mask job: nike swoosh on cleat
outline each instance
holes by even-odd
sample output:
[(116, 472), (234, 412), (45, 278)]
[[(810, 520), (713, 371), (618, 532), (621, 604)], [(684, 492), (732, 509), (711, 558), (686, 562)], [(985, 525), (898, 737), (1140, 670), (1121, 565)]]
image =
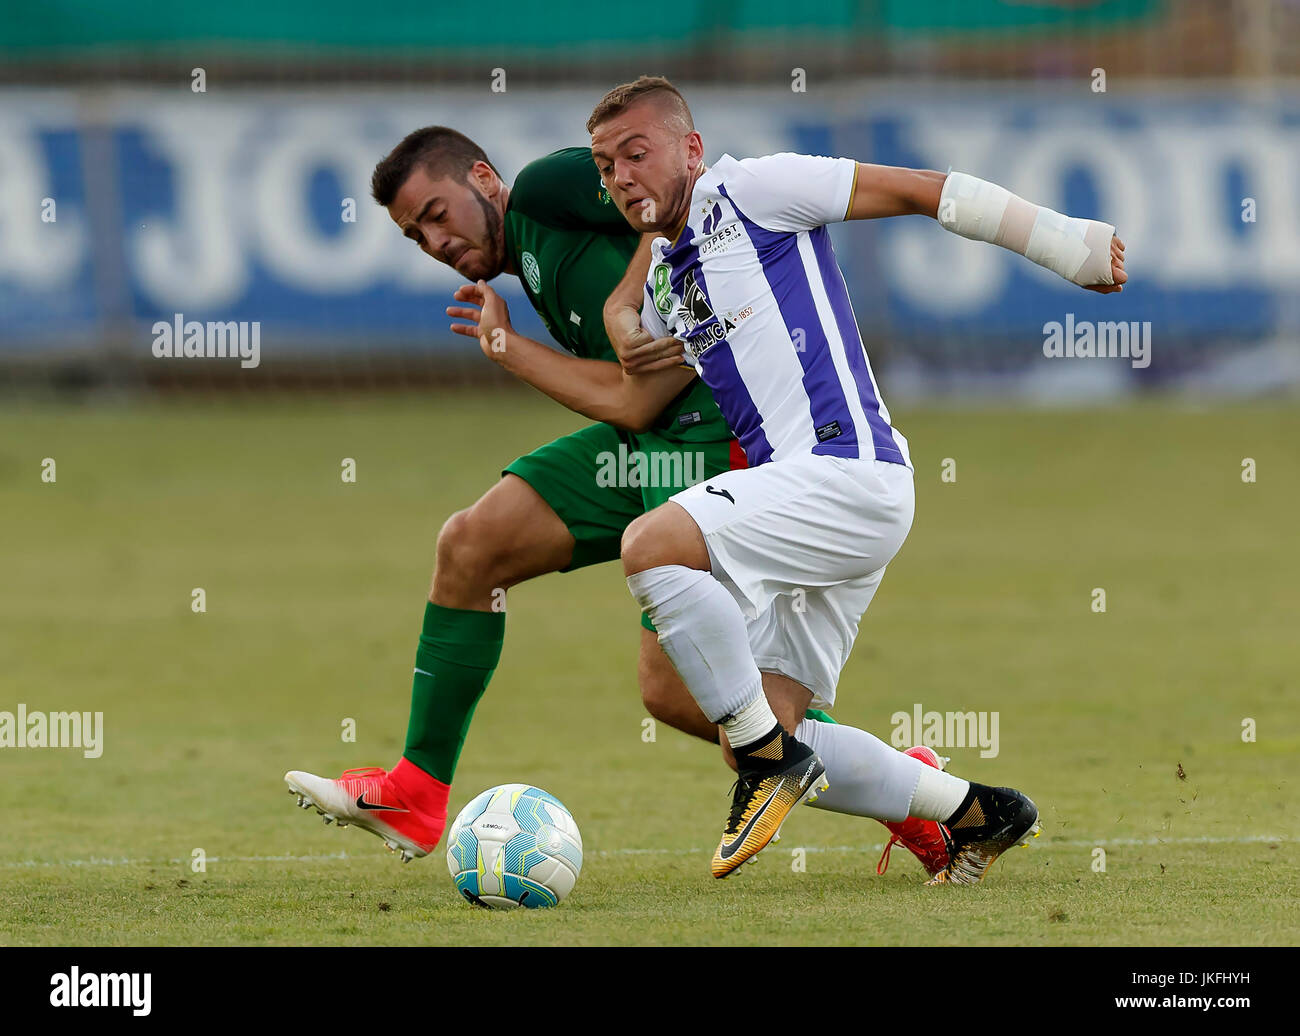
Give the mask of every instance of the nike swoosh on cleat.
[(364, 810), (385, 810), (390, 811), (409, 812), (401, 808), (369, 803), (364, 800), (364, 792), (356, 798), (356, 803), (357, 807)]
[(718, 851), (719, 858), (724, 861), (729, 860), (737, 850), (743, 844), (754, 827), (774, 801), (784, 785), (784, 777), (769, 796), (767, 800), (759, 810), (754, 814), (729, 845), (725, 846), (720, 845)]

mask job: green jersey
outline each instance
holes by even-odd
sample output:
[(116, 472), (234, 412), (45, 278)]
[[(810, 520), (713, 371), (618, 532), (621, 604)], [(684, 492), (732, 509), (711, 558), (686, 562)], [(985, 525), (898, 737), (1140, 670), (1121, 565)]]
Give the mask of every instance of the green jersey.
[[(506, 257), (519, 276), (529, 300), (554, 339), (568, 351), (583, 358), (618, 362), (603, 326), (603, 305), (624, 275), (640, 238), (605, 190), (588, 149), (567, 147), (532, 162), (521, 171), (510, 191), (504, 222)], [(662, 435), (691, 442), (731, 439), (731, 435), (707, 388), (697, 378), (667, 406), (654, 427)]]

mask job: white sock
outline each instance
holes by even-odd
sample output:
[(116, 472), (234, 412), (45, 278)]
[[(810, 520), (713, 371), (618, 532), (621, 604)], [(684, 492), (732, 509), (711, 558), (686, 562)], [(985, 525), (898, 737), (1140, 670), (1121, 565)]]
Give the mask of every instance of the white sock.
[(627, 577), (628, 588), (657, 628), (659, 642), (707, 718), (716, 724), (735, 717), (749, 706), (761, 701), (761, 710), (745, 712), (744, 724), (757, 723), (766, 709), (769, 726), (747, 740), (754, 740), (776, 723), (762, 690), (761, 677), (750, 648), (744, 616), (732, 596), (710, 573), (678, 565), (662, 565)]
[(943, 821), (950, 817), (960, 806), (969, 792), (970, 782), (938, 769), (921, 764), (922, 772), (916, 786), (909, 809), (909, 815), (929, 820)]
[(813, 805), (820, 809), (889, 821), (899, 821), (907, 817), (922, 770), (933, 769), (890, 746), (866, 731), (846, 725), (805, 719), (796, 728), (795, 737), (814, 749), (825, 766), (829, 789), (821, 793)]

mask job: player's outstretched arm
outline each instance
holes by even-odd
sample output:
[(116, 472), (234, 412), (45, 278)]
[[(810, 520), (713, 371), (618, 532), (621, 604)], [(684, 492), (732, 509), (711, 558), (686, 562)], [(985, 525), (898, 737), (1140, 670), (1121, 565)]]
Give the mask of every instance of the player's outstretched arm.
[(845, 218), (853, 220), (884, 218), (903, 215), (920, 214), (936, 218), (946, 175), (932, 170), (922, 170), (858, 163), (849, 207)]
[(994, 184), (960, 172), (944, 173), (858, 163), (847, 219), (868, 219), (920, 213), (937, 219), (944, 228), (961, 236), (1005, 247), (1081, 286), (1102, 293), (1120, 292), (1128, 277), (1124, 268), (1124, 245), (1112, 225), (1098, 221), (1072, 218), (1025, 200)]
[(1110, 224), (1094, 220), (1073, 218), (1025, 200), (1000, 186), (955, 170), (947, 175), (936, 216), (944, 228), (965, 237), (999, 245), (1021, 255), (1082, 287), (1104, 293), (1119, 292), (1128, 278), (1124, 266), (1124, 245)]
[(511, 326), (506, 304), (484, 280), (474, 285), (463, 285), (455, 292), (455, 299), (465, 305), (447, 307), (447, 315), (469, 323), (452, 323), (453, 332), (477, 339), (486, 357), (566, 407), (589, 418), (637, 432), (647, 430), (669, 402), (695, 377), (693, 370), (682, 368), (634, 376), (626, 374), (619, 364), (570, 356), (517, 333)]

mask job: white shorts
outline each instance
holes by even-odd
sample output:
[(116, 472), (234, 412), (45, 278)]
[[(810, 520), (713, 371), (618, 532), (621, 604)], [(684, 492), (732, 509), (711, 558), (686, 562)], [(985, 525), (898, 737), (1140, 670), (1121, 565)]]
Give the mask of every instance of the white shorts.
[(814, 707), (828, 707), (834, 703), (837, 682), (856, 638), (859, 623), (883, 577), (885, 567), (900, 548), (912, 524), (914, 508), (913, 472), (899, 463), (810, 455), (722, 473), (671, 497), (689, 513), (704, 535), (713, 573), (731, 593), (747, 619), (750, 643), (759, 669), (787, 675), (812, 691)]

